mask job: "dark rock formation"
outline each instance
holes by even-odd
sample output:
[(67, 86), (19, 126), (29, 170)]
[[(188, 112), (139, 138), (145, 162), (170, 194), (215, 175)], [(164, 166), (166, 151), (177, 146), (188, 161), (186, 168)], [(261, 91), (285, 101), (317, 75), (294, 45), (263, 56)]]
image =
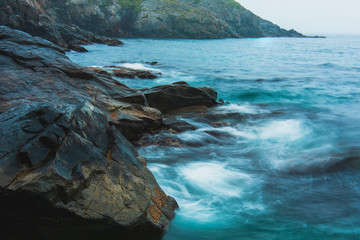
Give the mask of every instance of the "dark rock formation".
[(102, 68), (98, 67), (88, 67), (92, 70), (100, 74), (122, 78), (128, 78), (132, 79), (136, 78), (145, 79), (153, 79), (157, 78), (161, 75), (161, 71), (156, 73), (146, 70), (142, 70), (129, 68), (116, 66), (109, 66), (111, 67), (106, 67)]
[[(146, 168), (144, 159), (139, 156), (134, 148), (115, 127), (110, 125), (105, 113), (96, 108), (90, 103), (85, 102), (74, 108), (60, 109), (48, 104), (34, 103), (15, 107), (0, 116), (0, 127), (3, 131), (0, 141), (1, 168), (0, 188), (6, 190), (7, 196), (2, 196), (0, 201), (3, 206), (8, 206), (7, 202), (10, 197), (17, 193), (32, 196), (36, 199), (45, 201), (54, 208), (63, 209), (66, 218), (71, 220), (65, 221), (62, 216), (52, 215), (39, 208), (25, 204), (26, 208), (31, 208), (37, 218), (44, 220), (49, 218), (47, 225), (56, 225), (60, 221), (64, 221), (60, 227), (65, 231), (80, 235), (83, 228), (87, 228), (86, 224), (97, 221), (108, 238), (122, 231), (130, 237), (140, 234), (155, 236), (160, 236), (164, 228), (174, 215), (173, 211), (177, 206), (175, 201), (163, 193), (150, 171)], [(2, 227), (14, 214), (13, 210), (6, 207), (0, 210), (0, 220)], [(39, 226), (32, 217), (25, 221), (34, 221), (35, 231), (41, 231), (46, 226)], [(73, 221), (81, 216), (83, 223), (73, 226)], [(100, 235), (99, 228), (86, 230)], [(113, 230), (115, 223), (119, 227)], [(140, 228), (142, 232), (136, 232)]]
[(135, 0), (131, 1), (123, 0), (0, 0), (0, 24), (9, 26), (49, 40), (56, 44), (66, 47), (70, 44), (75, 45), (92, 42), (105, 43), (111, 45), (118, 45), (122, 43), (118, 40), (106, 38), (99, 36), (122, 37), (144, 37), (167, 38), (226, 38), (231, 37), (235, 38), (248, 37), (304, 37), (294, 30), (287, 31), (272, 23), (257, 16), (244, 8), (234, 0)]
[(191, 86), (185, 82), (176, 82), (169, 85), (156, 86), (149, 89), (142, 89), (135, 94), (132, 93), (125, 96), (118, 97), (117, 99), (122, 101), (143, 104), (153, 108), (159, 109), (162, 113), (166, 113), (172, 110), (185, 107), (198, 105), (202, 105), (210, 107), (215, 105), (219, 103), (216, 101), (217, 97), (217, 92), (210, 88), (205, 87), (201, 88), (196, 88)]
[(87, 68), (72, 63), (63, 53), (61, 48), (45, 40), (5, 27), (0, 27), (0, 144), (0, 223), (2, 227), (2, 236), (6, 239), (16, 238), (25, 240), (35, 236), (44, 239), (81, 239), (85, 236), (91, 240), (99, 236), (103, 239), (112, 239), (117, 235), (127, 238), (134, 238), (142, 234), (153, 236), (160, 236), (174, 215), (174, 210), (177, 206), (176, 202), (162, 191), (152, 174), (146, 167), (146, 160), (140, 156), (119, 130), (135, 124), (134, 129), (143, 124), (142, 131), (162, 124), (161, 114), (158, 110), (129, 104), (123, 104), (113, 99), (110, 94), (118, 96), (137, 92), (112, 79), (100, 76)]
[[(128, 140), (136, 141), (142, 134), (164, 126), (161, 111), (169, 111), (183, 106), (200, 105), (212, 106), (216, 104), (216, 92), (208, 88), (194, 88), (183, 82), (141, 90), (131, 89), (105, 74), (97, 73), (91, 69), (74, 64), (65, 56), (63, 48), (39, 37), (33, 37), (23, 32), (0, 26), (0, 206), (0, 223), (4, 239), (114, 239), (114, 235), (124, 239), (141, 238), (159, 238), (166, 229), (177, 207), (176, 201), (163, 192), (146, 166), (146, 160), (140, 156)], [(170, 139), (157, 144), (177, 145), (182, 146), (179, 142)]]
[(81, 44), (88, 44), (94, 42), (107, 44), (113, 46), (117, 46), (122, 44), (122, 42), (116, 39), (100, 36), (92, 32), (83, 30), (79, 26), (71, 24), (63, 24), (54, 20), (51, 16), (52, 13), (59, 11), (58, 7), (50, 4), (50, 1), (46, 0), (0, 0), (0, 25), (5, 25), (15, 29), (24, 31), (34, 36), (39, 36), (67, 49), (83, 52), (86, 50), (78, 45)]
[(75, 24), (86, 30), (109, 36), (171, 38), (201, 38), (252, 37), (278, 36), (289, 37), (301, 37), (301, 34), (293, 30), (287, 31), (272, 23), (262, 19), (244, 8), (234, 0), (136, 0), (132, 1), (116, 0), (110, 0), (92, 1), (76, 0), (48, 0), (54, 6), (60, 6), (61, 11), (55, 11), (52, 17), (58, 22), (69, 24)]
[(168, 119), (164, 119), (164, 123), (167, 128), (170, 132), (177, 133), (179, 133), (190, 130), (196, 130), (196, 127), (189, 123), (185, 121), (175, 119), (171, 119), (172, 118)]
[(118, 67), (115, 66), (111, 67), (106, 69), (108, 69), (113, 73), (112, 75), (116, 77), (125, 78), (137, 78), (135, 77), (142, 79), (153, 79), (157, 78), (162, 74), (160, 73), (154, 73), (150, 71), (144, 70), (134, 69), (122, 67)]
[(112, 120), (112, 124), (129, 140), (136, 140), (144, 133), (163, 126), (162, 114), (159, 110), (139, 105), (131, 105), (127, 106), (123, 104), (116, 106), (115, 104), (111, 110), (110, 108), (110, 116)]

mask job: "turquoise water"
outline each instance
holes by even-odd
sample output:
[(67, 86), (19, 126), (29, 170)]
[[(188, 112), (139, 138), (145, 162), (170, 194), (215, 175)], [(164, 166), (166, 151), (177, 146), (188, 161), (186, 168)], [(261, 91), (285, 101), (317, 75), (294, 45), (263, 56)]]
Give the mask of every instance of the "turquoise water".
[[(331, 36), (326, 39), (267, 38), (259, 39), (181, 40), (126, 39), (123, 47), (111, 47), (100, 45), (87, 46), (89, 53), (68, 53), (69, 58), (84, 66), (98, 66), (119, 65), (162, 72), (162, 77), (155, 80), (125, 79), (120, 80), (131, 87), (141, 88), (183, 80), (194, 86), (210, 86), (218, 91), (219, 97), (231, 103), (211, 110), (213, 117), (228, 124), (216, 128), (198, 114), (186, 114), (176, 117), (195, 125), (197, 129), (177, 134), (162, 132), (148, 138), (172, 137), (182, 142), (183, 147), (151, 146), (139, 148), (139, 152), (148, 159), (150, 168), (165, 191), (176, 198), (180, 207), (164, 239), (360, 239), (360, 36)], [(159, 65), (151, 66), (145, 62), (158, 61)]]

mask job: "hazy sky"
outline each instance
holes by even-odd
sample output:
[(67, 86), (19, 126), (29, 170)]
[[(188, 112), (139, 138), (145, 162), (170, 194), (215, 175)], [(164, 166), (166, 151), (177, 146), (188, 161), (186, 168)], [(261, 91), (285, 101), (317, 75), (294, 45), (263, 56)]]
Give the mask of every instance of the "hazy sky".
[(325, 33), (355, 33), (360, 34), (360, 0), (236, 0), (246, 8), (265, 19), (269, 20), (279, 25), (284, 28), (289, 29), (293, 28), (298, 31), (304, 33), (320, 34)]

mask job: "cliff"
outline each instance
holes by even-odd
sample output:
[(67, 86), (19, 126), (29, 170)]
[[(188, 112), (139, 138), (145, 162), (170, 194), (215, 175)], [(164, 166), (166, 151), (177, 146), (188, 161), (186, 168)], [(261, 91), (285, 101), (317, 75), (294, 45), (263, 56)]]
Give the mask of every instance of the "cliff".
[(60, 12), (64, 9), (59, 5), (60, 8), (52, 5), (50, 1), (46, 0), (0, 0), (0, 25), (4, 25), (16, 29), (21, 30), (35, 36), (41, 37), (50, 41), (53, 43), (66, 49), (71, 49), (77, 51), (86, 51), (86, 49), (79, 46), (80, 44), (101, 43), (111, 45), (122, 45), (123, 43), (116, 39), (101, 36), (91, 31), (87, 31), (74, 24), (63, 24), (50, 16), (54, 13)]
[(202, 38), (251, 37), (284, 36), (289, 37), (293, 36), (300, 37), (302, 35), (293, 30), (287, 31), (268, 21), (264, 20), (247, 10), (234, 0), (136, 0), (132, 1), (124, 0), (70, 0), (66, 1), (52, 0), (48, 0), (53, 8), (56, 7), (63, 11), (54, 11), (52, 17), (59, 22), (69, 24), (73, 23), (87, 30), (95, 32), (102, 35), (128, 37), (182, 38)]
[(235, 38), (250, 37), (300, 37), (304, 36), (293, 30), (287, 31), (272, 23), (259, 17), (247, 10), (234, 0), (136, 0), (132, 1), (126, 0), (0, 0), (0, 24), (12, 27), (49, 40), (56, 44), (69, 48), (73, 45), (95, 42), (110, 44), (121, 44), (113, 39), (105, 38), (100, 36), (117, 37), (143, 37), (166, 38), (224, 38), (231, 37)]

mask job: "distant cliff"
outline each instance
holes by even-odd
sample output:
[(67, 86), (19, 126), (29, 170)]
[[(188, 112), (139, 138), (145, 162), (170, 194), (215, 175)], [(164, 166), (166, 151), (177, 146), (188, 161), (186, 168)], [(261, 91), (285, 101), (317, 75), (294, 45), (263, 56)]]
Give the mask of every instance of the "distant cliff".
[(109, 42), (113, 44), (109, 39), (102, 39), (98, 36), (123, 37), (183, 38), (226, 38), (231, 37), (235, 38), (248, 37), (302, 37), (303, 35), (293, 30), (287, 31), (272, 23), (259, 17), (247, 10), (234, 0), (0, 0), (0, 25), (6, 25), (47, 39), (59, 45), (79, 44), (89, 42)]
[(247, 10), (234, 0), (125, 0), (48, 0), (53, 9), (57, 9), (52, 17), (63, 23), (71, 24), (75, 24), (87, 30), (106, 35), (113, 36), (145, 37), (166, 38), (215, 38), (238, 37), (264, 37), (268, 36), (301, 37), (302, 35), (293, 30), (287, 31), (274, 24), (259, 17)]

